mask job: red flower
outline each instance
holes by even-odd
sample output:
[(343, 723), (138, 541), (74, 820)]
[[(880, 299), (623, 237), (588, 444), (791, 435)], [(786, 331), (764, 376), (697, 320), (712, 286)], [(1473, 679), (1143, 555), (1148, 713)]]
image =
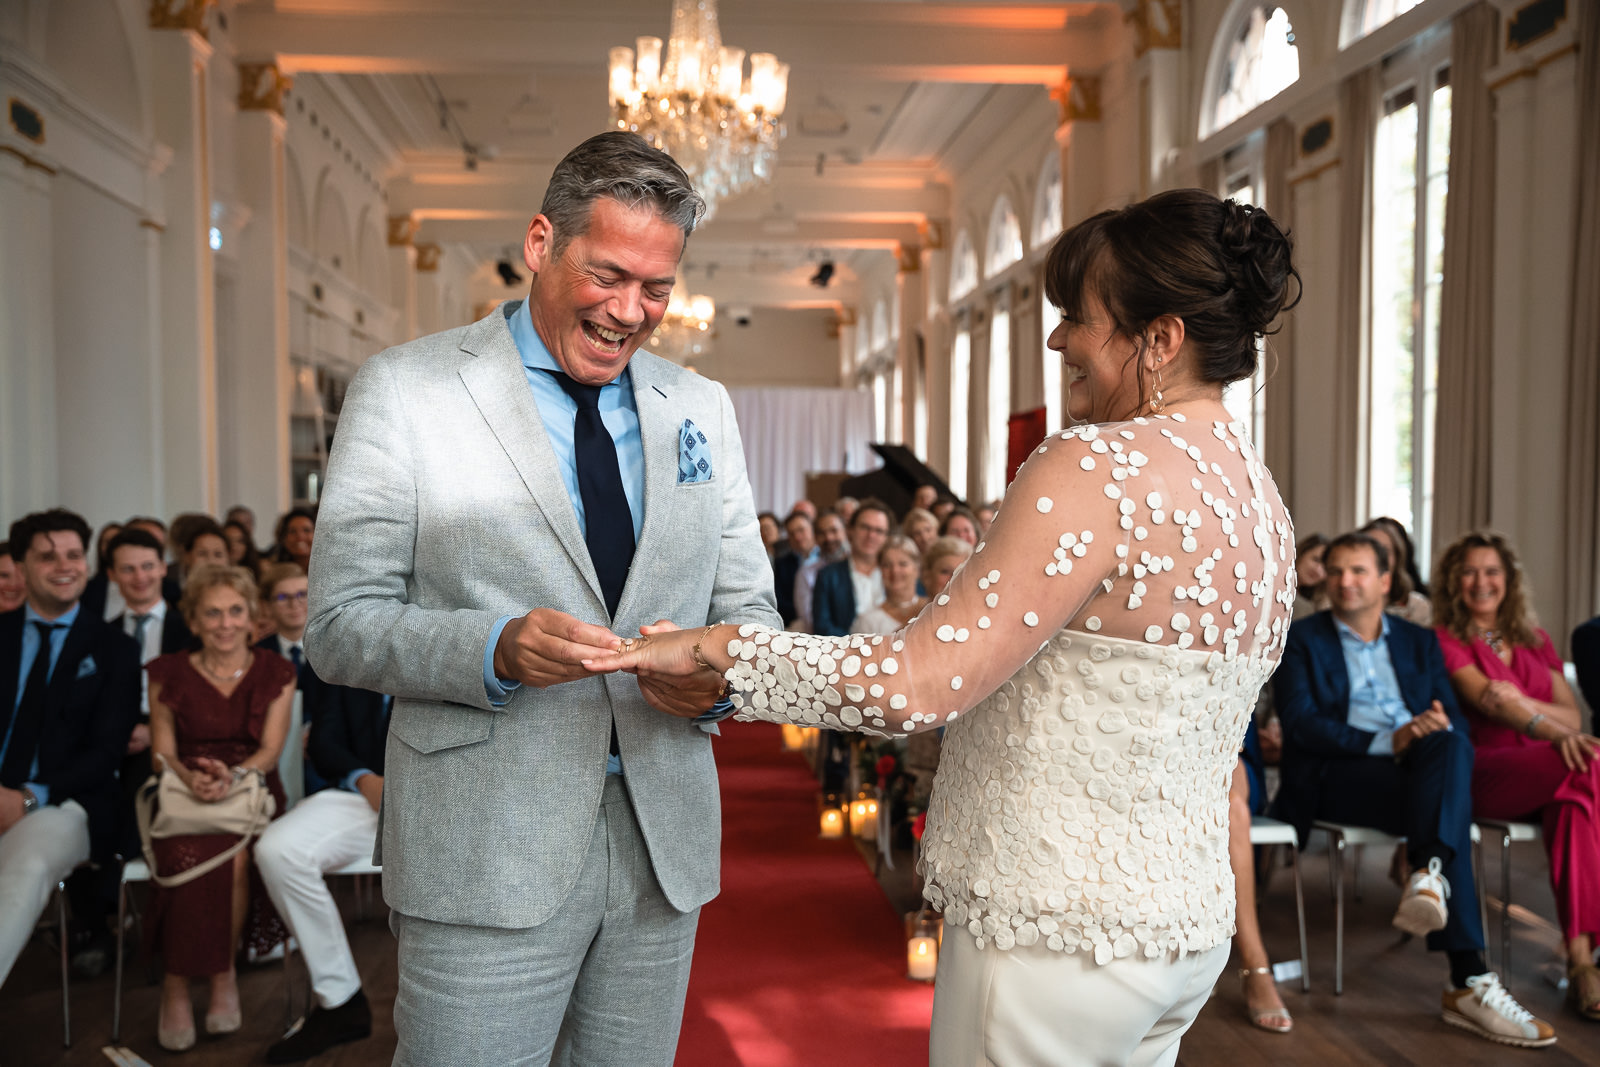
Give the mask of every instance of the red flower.
[(913, 836), (918, 842), (922, 839), (925, 829), (927, 817), (927, 813), (924, 812), (917, 815), (912, 823), (911, 830)]
[(880, 789), (887, 787), (888, 780), (897, 768), (898, 762), (896, 755), (888, 754), (879, 758), (875, 765), (875, 771)]

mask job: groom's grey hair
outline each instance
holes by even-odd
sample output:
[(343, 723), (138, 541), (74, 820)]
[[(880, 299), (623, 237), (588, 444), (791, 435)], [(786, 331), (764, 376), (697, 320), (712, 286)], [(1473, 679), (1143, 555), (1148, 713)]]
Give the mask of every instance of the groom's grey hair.
[(559, 259), (569, 241), (587, 232), (594, 201), (607, 197), (629, 207), (647, 206), (680, 229), (686, 241), (706, 212), (706, 204), (683, 169), (669, 154), (650, 145), (643, 137), (630, 131), (614, 130), (589, 138), (569, 152), (554, 169), (539, 212), (550, 220), (554, 234), (552, 252)]

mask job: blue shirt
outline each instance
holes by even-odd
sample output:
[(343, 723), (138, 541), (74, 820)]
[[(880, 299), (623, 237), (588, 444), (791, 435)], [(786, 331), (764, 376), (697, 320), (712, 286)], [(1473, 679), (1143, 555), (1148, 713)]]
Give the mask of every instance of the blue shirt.
[(1333, 621), (1340, 641), (1350, 685), (1347, 720), (1350, 726), (1374, 732), (1368, 751), (1370, 755), (1393, 755), (1393, 732), (1408, 723), (1414, 716), (1404, 701), (1387, 645), (1390, 625), (1386, 615), (1382, 617), (1380, 634), (1375, 641), (1366, 642), (1351, 628), (1335, 617)]
[[(29, 605), (25, 605), (20, 666), (11, 719), (4, 738), (0, 743), (0, 762), (3, 762), (16, 725), (16, 717), (26, 687), (26, 683), (40, 650), (40, 634), (34, 622), (54, 621), (56, 628), (50, 633), (49, 668), (47, 679), (52, 676), (64, 645), (70, 627), (74, 624), (79, 612), (79, 604), (74, 604), (72, 608), (54, 620), (46, 620)], [(24, 785), (37, 799), (41, 806), (48, 803), (48, 787), (30, 780)], [(36, 753), (29, 772), (30, 778), (37, 776), (38, 761)]]

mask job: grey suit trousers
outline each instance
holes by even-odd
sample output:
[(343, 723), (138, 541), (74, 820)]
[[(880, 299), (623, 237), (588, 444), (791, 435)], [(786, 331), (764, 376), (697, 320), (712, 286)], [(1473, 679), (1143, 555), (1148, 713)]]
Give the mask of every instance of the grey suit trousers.
[(667, 901), (657, 881), (621, 775), (606, 778), (599, 813), (578, 883), (553, 916), (538, 927), (520, 929), (445, 924), (392, 911), (392, 925), (399, 942), (399, 981), (393, 1016), (399, 1041), (394, 1060), (396, 1067), (496, 1067), (556, 1064), (566, 1067), (670, 1067), (675, 1056), (699, 911), (680, 912)]

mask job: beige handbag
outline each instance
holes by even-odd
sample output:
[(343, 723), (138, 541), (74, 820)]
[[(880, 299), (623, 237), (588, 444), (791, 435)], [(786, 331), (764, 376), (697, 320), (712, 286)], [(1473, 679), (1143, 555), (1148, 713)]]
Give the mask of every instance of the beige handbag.
[[(234, 781), (228, 793), (219, 801), (208, 803), (197, 799), (183, 781), (158, 754), (162, 769), (141, 786), (134, 802), (144, 857), (154, 883), (169, 888), (180, 886), (208, 874), (230, 860), (269, 824), (277, 808), (262, 771), (252, 769)], [(239, 835), (239, 840), (221, 853), (186, 870), (170, 876), (159, 876), (152, 845), (153, 840), (181, 836), (220, 833)]]

